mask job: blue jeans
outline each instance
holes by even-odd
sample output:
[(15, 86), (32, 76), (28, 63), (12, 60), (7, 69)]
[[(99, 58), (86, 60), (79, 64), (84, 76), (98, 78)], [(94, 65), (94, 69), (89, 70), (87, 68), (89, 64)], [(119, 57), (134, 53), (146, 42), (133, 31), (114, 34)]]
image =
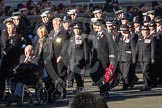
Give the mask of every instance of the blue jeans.
[(16, 82), (15, 92), (14, 90), (14, 95), (21, 97), (22, 97), (23, 91), (23, 83), (19, 82), (17, 84)]

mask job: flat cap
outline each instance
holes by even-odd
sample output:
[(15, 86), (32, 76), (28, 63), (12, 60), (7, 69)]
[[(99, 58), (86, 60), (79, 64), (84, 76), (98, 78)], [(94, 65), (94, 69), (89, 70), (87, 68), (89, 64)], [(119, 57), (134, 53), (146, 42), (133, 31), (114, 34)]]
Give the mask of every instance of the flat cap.
[(120, 26), (120, 31), (129, 31), (129, 26), (125, 24), (124, 24)]
[(127, 24), (129, 28), (133, 28), (134, 26), (133, 22), (130, 22)]
[(113, 26), (113, 23), (109, 21), (107, 21), (106, 24), (106, 26)]
[(143, 26), (142, 25), (141, 30), (149, 30), (148, 26)]
[(74, 29), (83, 29), (82, 24), (80, 23), (74, 23), (72, 27)]
[(150, 21), (148, 24), (149, 27), (155, 27), (156, 25), (155, 21)]

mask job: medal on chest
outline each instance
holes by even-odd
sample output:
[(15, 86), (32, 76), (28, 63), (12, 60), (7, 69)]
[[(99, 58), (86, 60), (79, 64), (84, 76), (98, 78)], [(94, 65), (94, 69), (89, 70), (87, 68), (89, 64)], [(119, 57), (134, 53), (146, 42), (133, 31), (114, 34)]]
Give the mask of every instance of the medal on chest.
[(150, 39), (146, 39), (145, 38), (144, 43), (150, 43), (152, 41)]
[(75, 39), (75, 44), (80, 44), (78, 45), (82, 44), (82, 40), (80, 39)]
[(125, 43), (129, 43), (130, 41), (131, 40), (127, 39), (126, 38)]

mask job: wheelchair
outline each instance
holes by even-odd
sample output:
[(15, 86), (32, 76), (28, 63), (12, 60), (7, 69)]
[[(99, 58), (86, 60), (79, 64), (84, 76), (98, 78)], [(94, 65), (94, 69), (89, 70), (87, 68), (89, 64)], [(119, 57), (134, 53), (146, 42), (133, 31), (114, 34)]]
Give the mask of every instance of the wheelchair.
[[(22, 82), (23, 84), (22, 98), (17, 101), (18, 106), (20, 103), (20, 105), (26, 102), (31, 106), (35, 103), (33, 102), (36, 101), (41, 105), (47, 104), (48, 100), (48, 90), (47, 90), (43, 81), (43, 79), (40, 71), (36, 65), (32, 63), (23, 63), (17, 66), (13, 69), (13, 75), (10, 75), (9, 78), (6, 79), (5, 83), (6, 85), (4, 95), (4, 100), (10, 96), (12, 96), (11, 95), (13, 91), (11, 89), (11, 82)], [(7, 106), (12, 106), (10, 105), (14, 102), (6, 102)], [(18, 79), (20, 80), (17, 80)]]

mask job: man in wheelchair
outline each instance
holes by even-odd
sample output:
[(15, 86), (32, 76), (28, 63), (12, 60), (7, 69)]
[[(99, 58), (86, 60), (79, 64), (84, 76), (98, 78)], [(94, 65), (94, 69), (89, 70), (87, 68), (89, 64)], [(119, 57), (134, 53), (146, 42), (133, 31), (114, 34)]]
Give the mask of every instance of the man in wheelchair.
[(31, 45), (27, 45), (29, 46), (26, 46), (25, 51), (25, 55), (22, 55), (20, 58), (20, 64), (13, 69), (13, 74), (11, 78), (12, 82), (15, 87), (12, 87), (11, 85), (11, 91), (12, 89), (13, 93), (11, 96), (7, 97), (6, 101), (11, 102), (16, 102), (21, 99), (22, 99), (22, 97), (24, 90), (23, 86), (24, 84), (27, 85), (35, 85), (39, 83), (39, 79), (41, 76), (40, 70), (39, 66), (34, 63), (33, 64), (34, 59), (33, 48)]

